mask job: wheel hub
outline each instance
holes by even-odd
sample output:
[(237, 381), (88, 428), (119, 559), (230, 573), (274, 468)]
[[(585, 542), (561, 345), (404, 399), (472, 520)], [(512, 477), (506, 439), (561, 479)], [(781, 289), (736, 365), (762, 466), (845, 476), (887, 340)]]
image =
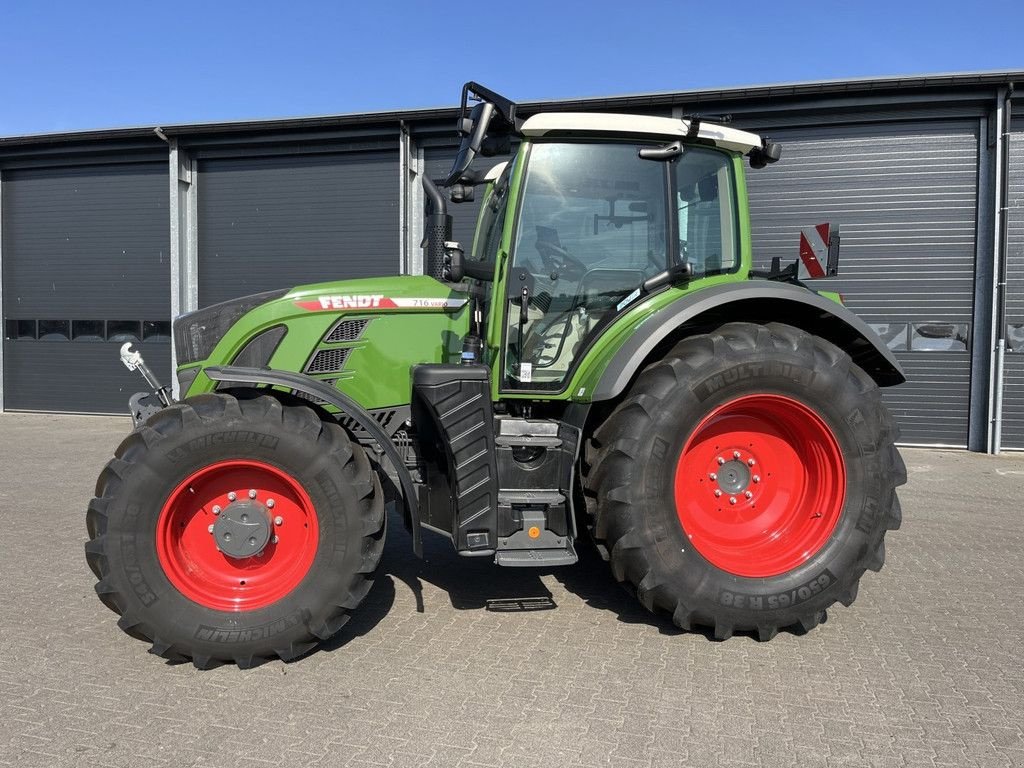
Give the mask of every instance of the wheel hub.
[(720, 466), (717, 472), (717, 482), (720, 489), (727, 494), (740, 494), (747, 490), (751, 480), (751, 473), (746, 464), (738, 460), (733, 459)]
[(272, 524), (269, 511), (266, 506), (258, 501), (232, 501), (218, 516), (212, 531), (217, 548), (227, 556), (236, 559), (242, 559), (258, 555), (264, 550), (272, 534)]

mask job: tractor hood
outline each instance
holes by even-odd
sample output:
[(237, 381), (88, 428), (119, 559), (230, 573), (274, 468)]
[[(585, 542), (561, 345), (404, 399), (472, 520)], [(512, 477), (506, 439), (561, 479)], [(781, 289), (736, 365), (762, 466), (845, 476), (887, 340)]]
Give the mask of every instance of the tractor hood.
[(207, 366), (263, 367), (308, 375), (331, 384), (367, 408), (408, 404), (412, 365), (427, 362), (457, 362), (469, 323), (469, 296), (427, 276), (398, 276), (321, 283), (243, 297), (183, 315), (174, 322), (178, 388), (181, 395), (212, 391), (215, 385), (200, 372)]
[(427, 276), (402, 276), (396, 277), (363, 279), (323, 283), (298, 287), (287, 293), (283, 300), (292, 302), (295, 307), (308, 312), (336, 312), (340, 311), (383, 312), (454, 311), (464, 306), (468, 300), (466, 294), (453, 291), (451, 287)]

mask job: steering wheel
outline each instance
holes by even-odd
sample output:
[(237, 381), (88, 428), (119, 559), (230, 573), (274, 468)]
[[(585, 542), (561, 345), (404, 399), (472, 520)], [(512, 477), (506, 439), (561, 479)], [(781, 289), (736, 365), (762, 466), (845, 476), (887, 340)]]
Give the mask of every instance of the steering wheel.
[(570, 254), (567, 250), (560, 246), (544, 240), (538, 240), (535, 246), (546, 268), (555, 271), (560, 271), (565, 278), (573, 280), (580, 279), (587, 271), (586, 266), (578, 259)]

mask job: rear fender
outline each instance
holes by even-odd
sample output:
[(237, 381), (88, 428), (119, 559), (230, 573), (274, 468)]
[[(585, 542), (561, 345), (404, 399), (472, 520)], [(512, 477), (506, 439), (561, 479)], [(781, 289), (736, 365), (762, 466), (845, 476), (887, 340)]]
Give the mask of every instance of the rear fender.
[(723, 284), (688, 294), (651, 314), (610, 357), (592, 393), (593, 401), (613, 399), (623, 392), (637, 373), (665, 346), (685, 337), (728, 322), (785, 323), (826, 339), (848, 353), (855, 362), (882, 387), (897, 385), (905, 381), (905, 376), (897, 359), (870, 327), (846, 307), (819, 294), (796, 285), (763, 280), (753, 280), (748, 282)]

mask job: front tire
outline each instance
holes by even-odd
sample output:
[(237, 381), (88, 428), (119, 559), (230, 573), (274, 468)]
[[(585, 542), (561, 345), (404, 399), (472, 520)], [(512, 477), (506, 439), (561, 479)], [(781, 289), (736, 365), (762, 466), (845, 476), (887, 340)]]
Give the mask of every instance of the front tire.
[(596, 539), (607, 551), (615, 578), (631, 585), (647, 609), (667, 611), (681, 629), (709, 626), (720, 640), (738, 630), (753, 631), (764, 641), (786, 627), (814, 628), (834, 602), (853, 603), (863, 572), (883, 567), (885, 531), (900, 527), (901, 515), (895, 488), (906, 481), (905, 468), (894, 445), (897, 432), (876, 384), (842, 351), (825, 340), (784, 324), (729, 323), (710, 333), (688, 338), (641, 373), (630, 392), (596, 431), (589, 445), (585, 484)]
[(87, 516), (87, 561), (99, 580), (95, 589), (103, 602), (122, 617), (117, 624), (128, 634), (151, 643), (151, 652), (171, 660), (189, 660), (204, 669), (226, 661), (247, 668), (273, 656), (291, 661), (338, 632), (368, 591), (384, 545), (385, 517), (381, 485), (363, 449), (353, 442), (338, 423), (323, 420), (307, 406), (285, 406), (269, 395), (241, 400), (226, 394), (210, 394), (188, 399), (156, 413), (122, 442), (100, 476)]

